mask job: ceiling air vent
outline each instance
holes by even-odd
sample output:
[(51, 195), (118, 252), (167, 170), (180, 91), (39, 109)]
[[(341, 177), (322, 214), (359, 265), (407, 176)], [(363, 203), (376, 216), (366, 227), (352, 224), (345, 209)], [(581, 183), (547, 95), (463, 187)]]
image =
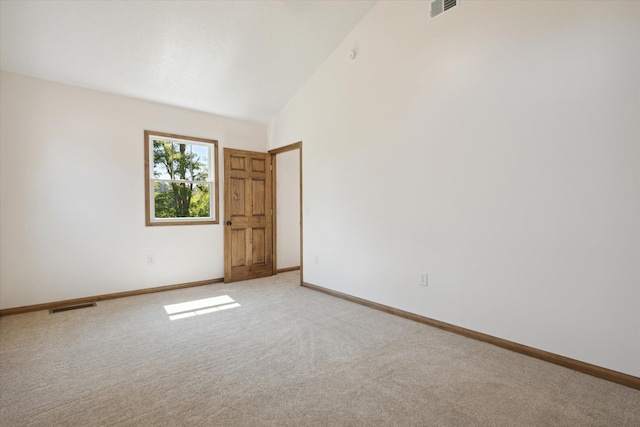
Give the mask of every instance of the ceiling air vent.
[(431, 0), (431, 18), (434, 18), (439, 15), (458, 5), (461, 0)]

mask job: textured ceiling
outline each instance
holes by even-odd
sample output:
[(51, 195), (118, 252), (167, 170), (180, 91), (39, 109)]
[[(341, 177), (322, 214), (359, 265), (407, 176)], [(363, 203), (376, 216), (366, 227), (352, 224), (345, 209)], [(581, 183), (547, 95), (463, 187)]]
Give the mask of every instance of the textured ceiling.
[(278, 112), (370, 9), (376, 1), (80, 1), (0, 0), (0, 66), (3, 70), (103, 91), (226, 116), (266, 123)]

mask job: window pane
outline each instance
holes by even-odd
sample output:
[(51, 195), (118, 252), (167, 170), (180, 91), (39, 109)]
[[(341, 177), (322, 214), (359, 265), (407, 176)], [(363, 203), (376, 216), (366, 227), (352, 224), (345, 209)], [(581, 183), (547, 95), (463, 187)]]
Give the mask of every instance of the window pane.
[(154, 182), (154, 202), (155, 218), (210, 218), (210, 184), (201, 184)]
[(161, 179), (176, 179), (171, 175), (174, 175), (173, 170), (174, 161), (173, 157), (174, 149), (174, 144), (169, 141), (159, 140), (153, 139), (153, 177)]
[(158, 139), (153, 139), (153, 173), (154, 178), (176, 180), (189, 180), (204, 181), (208, 180), (209, 162), (209, 149), (205, 146)]
[(209, 179), (209, 151), (208, 147), (199, 145), (190, 145), (191, 152), (190, 155), (190, 169), (188, 174), (192, 180), (201, 181), (205, 181)]

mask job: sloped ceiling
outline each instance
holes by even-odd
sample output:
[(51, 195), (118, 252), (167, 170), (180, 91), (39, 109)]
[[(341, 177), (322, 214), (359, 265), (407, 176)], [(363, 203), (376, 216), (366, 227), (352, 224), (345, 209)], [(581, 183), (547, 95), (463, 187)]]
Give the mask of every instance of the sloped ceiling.
[(368, 1), (78, 1), (1, 0), (0, 5), (0, 68), (6, 71), (230, 117), (265, 123), (272, 119), (376, 2)]

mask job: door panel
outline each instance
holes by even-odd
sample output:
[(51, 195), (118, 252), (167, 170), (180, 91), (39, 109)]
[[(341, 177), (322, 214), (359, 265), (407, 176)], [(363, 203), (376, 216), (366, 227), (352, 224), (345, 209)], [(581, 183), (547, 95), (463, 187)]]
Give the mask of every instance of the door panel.
[(245, 250), (246, 232), (243, 228), (238, 230), (231, 230), (231, 237), (232, 241), (231, 245), (232, 249), (231, 254), (232, 263), (232, 267), (242, 267), (246, 265), (246, 252)]
[(255, 216), (264, 216), (265, 214), (266, 205), (265, 201), (266, 197), (266, 183), (262, 180), (258, 180), (254, 179), (252, 182), (253, 186), (252, 199), (252, 214)]
[(225, 171), (225, 234), (225, 282), (229, 282), (273, 275), (272, 244), (272, 212), (270, 154), (240, 150), (224, 149)]
[(244, 171), (245, 169), (245, 158), (240, 156), (233, 156), (232, 154), (231, 159), (231, 164), (230, 166), (232, 170), (240, 170)]
[(224, 203), (229, 203), (229, 207), (231, 216), (240, 216), (244, 215), (245, 209), (245, 200), (244, 196), (245, 190), (245, 183), (244, 179), (237, 179), (231, 178), (231, 200)]
[(252, 159), (252, 170), (256, 172), (266, 172), (266, 159)]
[(265, 245), (266, 239), (266, 230), (263, 228), (254, 228), (252, 232), (253, 242), (253, 246), (252, 261), (254, 265), (259, 264), (265, 264), (266, 260), (266, 249)]

